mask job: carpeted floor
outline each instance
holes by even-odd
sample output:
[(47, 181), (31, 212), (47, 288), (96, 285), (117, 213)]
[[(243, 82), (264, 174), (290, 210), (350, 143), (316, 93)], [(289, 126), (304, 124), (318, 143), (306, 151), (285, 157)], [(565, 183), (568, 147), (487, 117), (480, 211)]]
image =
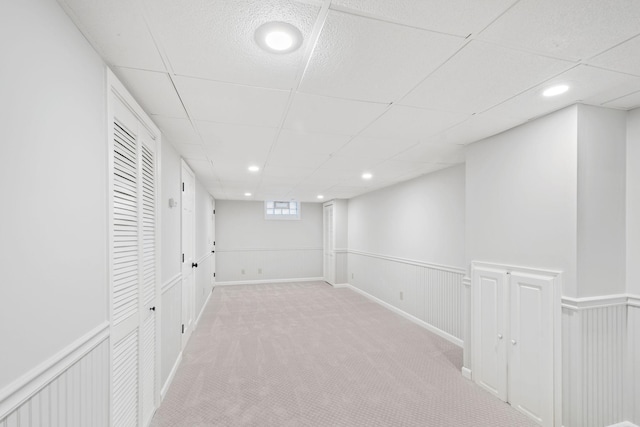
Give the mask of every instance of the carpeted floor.
[(364, 426), (532, 426), (536, 425), (507, 404), (498, 400), (461, 376), (462, 350), (458, 347), (348, 289), (335, 289), (323, 282), (222, 287), (215, 288), (210, 302), (183, 355), (183, 361), (165, 399), (153, 419), (152, 426)]

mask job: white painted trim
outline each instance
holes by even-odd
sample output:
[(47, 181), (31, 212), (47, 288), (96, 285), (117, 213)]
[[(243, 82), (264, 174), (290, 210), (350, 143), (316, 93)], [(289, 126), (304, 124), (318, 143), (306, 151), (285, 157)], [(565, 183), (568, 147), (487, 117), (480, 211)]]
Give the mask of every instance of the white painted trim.
[(239, 252), (264, 252), (285, 251), (321, 251), (324, 249), (321, 247), (300, 247), (298, 248), (294, 247), (289, 248), (247, 248), (225, 249), (216, 249), (216, 251), (220, 253)]
[(577, 298), (562, 296), (562, 307), (569, 310), (577, 311), (589, 309), (626, 305), (637, 307), (640, 307), (640, 297), (635, 295), (627, 294), (613, 294), (609, 295), (605, 295), (592, 297)]
[(460, 347), (463, 347), (463, 341), (436, 327), (410, 314), (405, 312), (390, 304), (385, 302), (374, 296), (351, 285), (347, 285), (346, 287), (362, 295), (399, 315), (416, 324)]
[(433, 269), (450, 272), (461, 274), (466, 274), (466, 270), (462, 268), (457, 267), (438, 264), (428, 263), (421, 261), (385, 255), (366, 252), (357, 250), (349, 249), (348, 253), (386, 260)]
[(176, 359), (176, 360), (169, 374), (167, 379), (162, 387), (161, 392), (161, 401), (165, 399), (166, 394), (172, 383), (183, 357), (183, 355), (182, 351), (181, 351)]
[(628, 421), (624, 421), (624, 422), (617, 423), (606, 427), (638, 427), (637, 425), (632, 423)]
[(236, 281), (216, 282), (214, 287), (223, 286), (250, 285), (265, 284), (291, 283), (296, 282), (303, 282), (324, 281), (324, 277), (312, 277), (310, 278), (302, 278), (280, 279), (258, 280)]
[(345, 248), (341, 248), (337, 249), (334, 249), (333, 252), (336, 253), (348, 253), (349, 251), (349, 249)]
[(463, 366), (461, 370), (462, 376), (467, 379), (472, 380), (472, 371), (468, 368)]
[(178, 273), (162, 285), (161, 289), (161, 293), (163, 294), (172, 288), (177, 284), (181, 283), (182, 278), (182, 274)]
[(201, 263), (202, 262), (211, 256), (215, 255), (211, 252), (209, 252), (194, 261), (197, 263)]
[(504, 270), (508, 273), (515, 271), (522, 273), (536, 275), (546, 275), (556, 277), (561, 275), (563, 273), (561, 271), (549, 269), (543, 269), (520, 266), (502, 264), (489, 262), (479, 261), (472, 261), (472, 271), (475, 266), (479, 267), (490, 268), (495, 269)]
[(334, 284), (330, 285), (333, 286), (335, 288), (346, 288), (352, 286), (348, 283), (344, 283), (340, 284)]
[(468, 288), (470, 288), (472, 283), (471, 277), (467, 276), (464, 276), (462, 280), (462, 284)]
[(104, 341), (109, 338), (110, 323), (106, 321), (101, 324), (60, 351), (13, 382), (0, 391), (0, 420), (6, 417), (35, 395)]

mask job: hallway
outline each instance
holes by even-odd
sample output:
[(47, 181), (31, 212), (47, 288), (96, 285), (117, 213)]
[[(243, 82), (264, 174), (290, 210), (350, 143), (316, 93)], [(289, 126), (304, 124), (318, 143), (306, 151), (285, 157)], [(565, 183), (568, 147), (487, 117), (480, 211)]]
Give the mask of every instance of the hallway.
[(335, 289), (323, 282), (297, 283), (216, 287), (184, 354), (175, 378), (152, 422), (152, 426), (504, 426), (534, 426), (532, 422), (508, 405), (494, 398), (461, 376), (462, 349), (348, 289)]

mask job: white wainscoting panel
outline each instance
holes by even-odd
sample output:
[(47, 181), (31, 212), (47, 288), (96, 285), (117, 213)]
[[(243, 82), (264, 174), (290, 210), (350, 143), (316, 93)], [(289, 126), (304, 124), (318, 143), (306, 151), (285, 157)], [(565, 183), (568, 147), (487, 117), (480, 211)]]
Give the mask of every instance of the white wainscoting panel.
[(625, 420), (625, 355), (627, 351), (627, 307), (626, 300), (616, 295), (594, 299), (575, 300), (563, 299), (563, 426), (568, 427), (598, 427), (612, 425)]
[(276, 281), (283, 279), (312, 278), (323, 277), (323, 248), (254, 249), (246, 248), (244, 249), (230, 249), (216, 250), (216, 282)]
[(632, 297), (629, 302), (628, 309), (628, 323), (627, 327), (628, 347), (628, 356), (627, 363), (628, 369), (626, 394), (627, 398), (626, 406), (627, 420), (632, 422), (637, 425), (640, 425), (640, 298), (636, 297)]
[(58, 426), (63, 427), (109, 426), (109, 352), (108, 323), (96, 333), (89, 334), (86, 338), (80, 340), (47, 362), (47, 366), (41, 366), (36, 374), (24, 379), (24, 384), (20, 387), (16, 387), (14, 393), (0, 399), (0, 427)]
[(335, 253), (336, 267), (336, 284), (346, 284), (349, 282), (348, 273), (348, 249), (337, 249), (333, 252)]
[(180, 273), (162, 285), (162, 295), (160, 316), (161, 328), (161, 377), (160, 381), (161, 389), (161, 395), (163, 398), (172, 380), (178, 365), (181, 358), (182, 342), (181, 326), (182, 322), (182, 276)]
[(412, 260), (408, 260), (381, 255), (349, 250), (348, 259), (349, 283), (356, 288), (396, 308), (461, 341), (463, 337), (462, 297), (463, 291), (462, 281), (465, 274), (464, 270), (452, 267), (433, 265)]

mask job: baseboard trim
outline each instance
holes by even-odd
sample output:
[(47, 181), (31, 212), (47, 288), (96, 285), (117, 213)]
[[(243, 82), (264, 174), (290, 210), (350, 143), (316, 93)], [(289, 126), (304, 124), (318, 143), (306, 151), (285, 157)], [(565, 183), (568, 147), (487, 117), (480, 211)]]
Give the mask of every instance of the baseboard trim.
[(166, 282), (161, 286), (161, 293), (163, 294), (177, 284), (181, 282), (182, 277), (182, 273), (178, 273)]
[(183, 355), (182, 351), (181, 351), (176, 359), (176, 360), (169, 374), (167, 379), (164, 384), (161, 390), (161, 401), (165, 399), (166, 394), (172, 383), (183, 357)]
[(216, 282), (214, 287), (223, 286), (249, 285), (266, 284), (289, 283), (300, 282), (324, 281), (323, 277), (312, 277), (308, 278), (302, 278), (280, 279), (256, 280), (238, 281)]
[(468, 368), (463, 366), (461, 370), (462, 376), (467, 379), (472, 380), (472, 371)]
[(109, 338), (110, 331), (109, 322), (105, 321), (98, 326), (57, 353), (53, 356), (10, 384), (0, 391), (0, 421), (14, 411), (75, 364), (105, 340)]
[(460, 347), (463, 347), (463, 341), (436, 327), (384, 301), (362, 290), (351, 285), (347, 285), (346, 287), (364, 296), (401, 316), (414, 323)]
[(347, 287), (352, 286), (348, 283), (343, 283), (341, 284), (334, 284), (330, 285), (333, 286), (335, 288), (349, 288)]
[(637, 425), (632, 423), (628, 421), (623, 421), (625, 422), (622, 422), (607, 426), (608, 427), (638, 427)]

